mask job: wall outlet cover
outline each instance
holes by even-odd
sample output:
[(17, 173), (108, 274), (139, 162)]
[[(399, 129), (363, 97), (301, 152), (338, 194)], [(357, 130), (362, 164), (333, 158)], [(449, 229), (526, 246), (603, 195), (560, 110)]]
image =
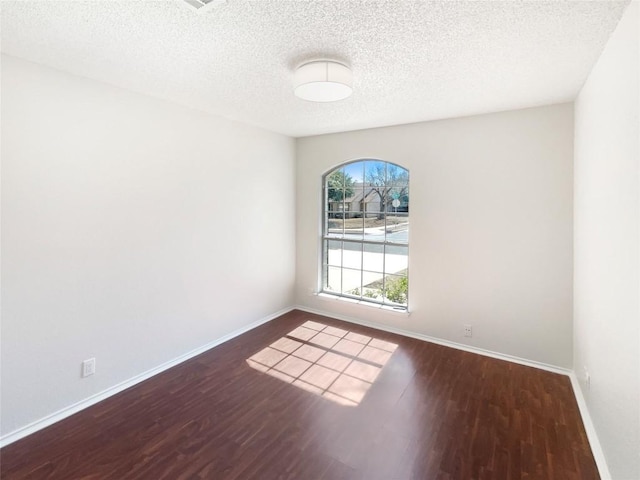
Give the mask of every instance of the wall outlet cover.
[(91, 358), (82, 362), (82, 378), (87, 377), (92, 375), (95, 374), (96, 365), (96, 361), (95, 358)]

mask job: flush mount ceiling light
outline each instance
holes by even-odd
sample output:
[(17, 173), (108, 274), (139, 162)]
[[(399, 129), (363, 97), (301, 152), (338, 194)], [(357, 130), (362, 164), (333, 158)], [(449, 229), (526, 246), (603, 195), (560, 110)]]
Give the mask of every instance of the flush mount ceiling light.
[(326, 60), (308, 62), (297, 68), (294, 78), (294, 92), (296, 96), (302, 99), (317, 102), (329, 102), (341, 100), (351, 95), (352, 91), (352, 72), (346, 65), (332, 61)]
[(183, 1), (197, 11), (205, 11), (218, 5), (226, 3), (226, 0), (185, 0)]

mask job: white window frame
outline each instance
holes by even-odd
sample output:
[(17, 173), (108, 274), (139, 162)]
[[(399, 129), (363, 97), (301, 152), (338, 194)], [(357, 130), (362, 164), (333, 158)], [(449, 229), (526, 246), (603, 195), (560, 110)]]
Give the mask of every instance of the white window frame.
[[(365, 271), (363, 257), (361, 255), (360, 268), (361, 277), (359, 295), (351, 294), (343, 291), (342, 284), (345, 269), (354, 270), (344, 266), (344, 244), (359, 245), (363, 256), (365, 252), (365, 245), (382, 246), (382, 292), (386, 292), (386, 283), (388, 275), (394, 275), (398, 272), (387, 272), (385, 263), (387, 249), (397, 247), (406, 248), (407, 265), (406, 270), (407, 283), (409, 284), (409, 249), (408, 226), (407, 230), (406, 241), (391, 240), (387, 238), (388, 227), (387, 222), (389, 215), (387, 204), (379, 207), (384, 215), (384, 237), (383, 241), (366, 239), (364, 232), (364, 227), (366, 219), (366, 210), (362, 207), (363, 227), (363, 236), (359, 239), (346, 237), (343, 223), (342, 235), (329, 233), (329, 213), (335, 211), (342, 212), (343, 221), (349, 211), (343, 197), (341, 207), (337, 210), (329, 210), (328, 185), (328, 179), (330, 175), (350, 165), (362, 162), (363, 166), (363, 195), (367, 187), (365, 175), (367, 161), (385, 164), (385, 189), (396, 187), (397, 185), (386, 185), (388, 166), (398, 168), (406, 173), (406, 213), (408, 221), (410, 185), (410, 175), (408, 169), (400, 165), (380, 159), (363, 158), (346, 162), (336, 166), (323, 174), (322, 179), (322, 230), (321, 234), (320, 283), (319, 292), (324, 295), (353, 300), (384, 307), (389, 307), (395, 310), (408, 311), (409, 299), (409, 293), (407, 288), (405, 305), (388, 300), (383, 294), (379, 299), (364, 297), (364, 275)], [(341, 242), (341, 259), (339, 267), (329, 264), (328, 256), (329, 242)], [(340, 277), (341, 287), (339, 291), (327, 289), (328, 267), (340, 269)]]

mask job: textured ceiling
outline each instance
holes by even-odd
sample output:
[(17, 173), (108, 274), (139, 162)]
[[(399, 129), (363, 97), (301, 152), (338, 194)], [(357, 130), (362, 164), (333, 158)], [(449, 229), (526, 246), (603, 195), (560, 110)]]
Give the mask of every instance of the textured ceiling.
[[(5, 53), (289, 135), (300, 136), (476, 114), (573, 100), (629, 1), (406, 1), (324, 0), (229, 0), (224, 4), (198, 12), (180, 0), (2, 1), (2, 49)], [(313, 104), (293, 97), (292, 82), (294, 68), (305, 60), (321, 57), (333, 58), (351, 64), (354, 75), (354, 94), (346, 100), (330, 104)]]

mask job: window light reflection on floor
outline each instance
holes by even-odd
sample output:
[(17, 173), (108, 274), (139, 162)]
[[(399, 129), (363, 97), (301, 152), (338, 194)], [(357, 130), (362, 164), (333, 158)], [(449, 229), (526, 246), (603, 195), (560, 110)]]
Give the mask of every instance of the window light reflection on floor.
[(249, 366), (291, 384), (343, 405), (352, 406), (358, 405), (398, 346), (389, 342), (311, 321), (308, 321), (246, 360)]

